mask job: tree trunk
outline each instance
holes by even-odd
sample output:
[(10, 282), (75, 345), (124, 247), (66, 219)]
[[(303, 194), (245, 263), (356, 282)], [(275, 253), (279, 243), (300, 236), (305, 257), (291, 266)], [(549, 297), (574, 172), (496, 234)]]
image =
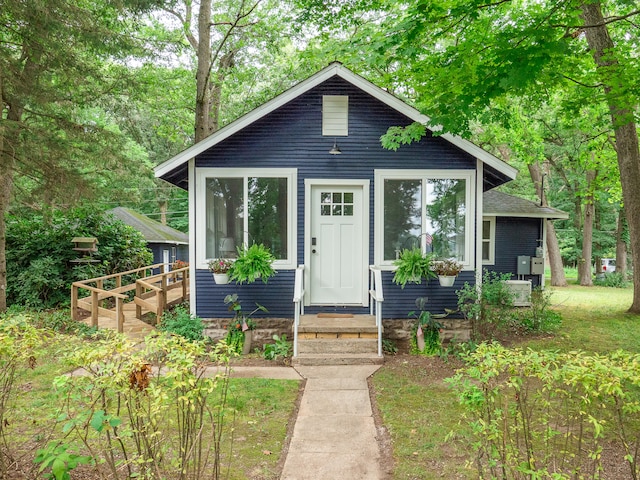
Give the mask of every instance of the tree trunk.
[(160, 223), (163, 225), (167, 225), (167, 221), (168, 201), (165, 199), (163, 199), (158, 202), (159, 203), (160, 217)]
[[(3, 101), (1, 105), (0, 116), (7, 110), (6, 121), (10, 124), (8, 128), (0, 121), (0, 313), (6, 311), (7, 307), (7, 275), (6, 252), (6, 214), (9, 209), (10, 202), (13, 185), (15, 160), (13, 151), (10, 147), (6, 140), (8, 136), (12, 138), (11, 132), (15, 132), (21, 119), (23, 110), (21, 106), (9, 104)], [(2, 76), (0, 73), (0, 91), (2, 91)]]
[(593, 286), (591, 263), (592, 263), (592, 246), (594, 215), (594, 196), (592, 190), (593, 185), (596, 175), (596, 171), (590, 170), (586, 174), (587, 180), (587, 188), (589, 192), (585, 197), (583, 229), (581, 257), (579, 259), (579, 265), (578, 272), (580, 285), (585, 286)]
[(549, 220), (545, 220), (547, 231), (547, 239), (546, 243), (548, 256), (548, 260), (551, 272), (551, 281), (550, 279), (551, 286), (564, 287), (568, 286), (564, 270), (564, 266), (561, 255), (554, 223)]
[(627, 274), (627, 246), (624, 237), (624, 233), (626, 225), (625, 222), (625, 217), (624, 208), (621, 208), (618, 215), (616, 238), (616, 271), (620, 274), (622, 278), (626, 280)]
[[(567, 283), (556, 232), (552, 221), (545, 220), (547, 234), (546, 239), (546, 243), (548, 259), (551, 272), (551, 286), (567, 287)], [(529, 172), (539, 198), (541, 206), (548, 206), (545, 192), (543, 186), (543, 175), (541, 166), (537, 163), (528, 165)]]
[(211, 76), (212, 60), (211, 35), (211, 6), (212, 0), (201, 0), (199, 11), (198, 24), (197, 62), (196, 83), (196, 101), (195, 124), (195, 142), (197, 143), (210, 135), (209, 127), (210, 123), (210, 119), (211, 89), (209, 85)]
[(600, 2), (585, 3), (581, 6), (583, 19), (585, 24), (585, 34), (589, 48), (592, 52), (606, 95), (616, 141), (616, 150), (626, 215), (629, 229), (632, 258), (634, 267), (633, 280), (634, 288), (633, 303), (629, 309), (629, 313), (640, 313), (640, 153), (637, 131), (633, 114), (635, 103), (632, 96), (620, 91), (624, 84), (624, 73), (615, 57), (615, 47), (607, 29), (607, 24), (604, 20)]

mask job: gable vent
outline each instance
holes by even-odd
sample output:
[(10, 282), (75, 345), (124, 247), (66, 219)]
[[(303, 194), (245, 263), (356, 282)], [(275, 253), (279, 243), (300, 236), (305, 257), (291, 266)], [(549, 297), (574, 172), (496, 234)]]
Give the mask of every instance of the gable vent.
[(322, 130), (323, 136), (348, 136), (348, 96), (339, 96), (325, 95), (323, 98), (323, 107), (322, 111), (323, 115)]

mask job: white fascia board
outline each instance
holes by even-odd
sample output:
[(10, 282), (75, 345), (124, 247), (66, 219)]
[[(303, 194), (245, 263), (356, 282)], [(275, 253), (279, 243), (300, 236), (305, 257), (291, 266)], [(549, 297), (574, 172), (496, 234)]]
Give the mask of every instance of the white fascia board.
[[(431, 126), (430, 118), (398, 98), (351, 71), (339, 63), (333, 63), (327, 67), (276, 97), (214, 133), (205, 139), (158, 166), (154, 169), (156, 177), (162, 177), (187, 161), (217, 144), (275, 110), (327, 80), (336, 75), (364, 91), (380, 101), (416, 122), (426, 125), (432, 131), (442, 130), (442, 126)], [(512, 179), (516, 178), (517, 170), (478, 146), (460, 137), (444, 133), (441, 137)]]
[(539, 218), (555, 220), (565, 220), (569, 219), (569, 214), (565, 212), (558, 211), (557, 213), (516, 213), (494, 212), (486, 212), (486, 211), (482, 213), (485, 216), (505, 217), (522, 218)]

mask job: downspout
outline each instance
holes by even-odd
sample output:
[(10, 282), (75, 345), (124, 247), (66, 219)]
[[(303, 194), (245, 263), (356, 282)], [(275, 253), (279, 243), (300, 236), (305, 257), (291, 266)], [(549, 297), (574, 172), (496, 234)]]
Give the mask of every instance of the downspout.
[(190, 311), (191, 315), (197, 315), (196, 310), (196, 268), (197, 264), (196, 249), (196, 201), (195, 168), (195, 159), (193, 158), (188, 161), (189, 215), (189, 283), (190, 289), (189, 293)]

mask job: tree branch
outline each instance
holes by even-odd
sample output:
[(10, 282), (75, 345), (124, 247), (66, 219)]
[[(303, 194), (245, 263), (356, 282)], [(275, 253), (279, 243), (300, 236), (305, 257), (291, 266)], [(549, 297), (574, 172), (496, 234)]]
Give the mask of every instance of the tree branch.
[(572, 78), (566, 75), (562, 74), (562, 77), (578, 85), (582, 86), (586, 88), (590, 88), (594, 89), (603, 87), (604, 86), (600, 83), (593, 85), (589, 85)]

